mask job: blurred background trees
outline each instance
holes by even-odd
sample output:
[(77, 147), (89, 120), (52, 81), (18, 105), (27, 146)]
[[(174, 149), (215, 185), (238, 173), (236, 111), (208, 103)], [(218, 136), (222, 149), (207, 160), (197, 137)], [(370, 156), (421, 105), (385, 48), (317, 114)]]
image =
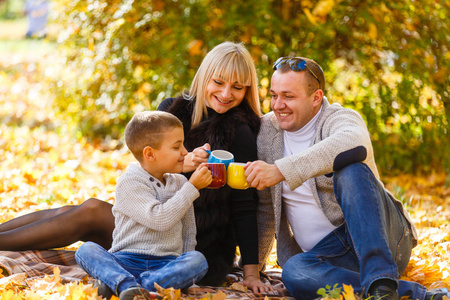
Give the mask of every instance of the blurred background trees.
[(82, 134), (94, 138), (119, 138), (126, 123), (137, 110), (154, 109), (164, 98), (178, 95), (187, 89), (204, 55), (214, 46), (226, 40), (245, 43), (254, 58), (260, 78), (260, 94), (264, 112), (270, 110), (268, 92), (273, 63), (279, 56), (304, 56), (316, 60), (324, 69), (327, 81), (326, 95), (331, 102), (337, 102), (361, 112), (366, 121), (373, 140), (378, 166), (384, 174), (420, 172), (450, 171), (450, 94), (449, 82), (450, 72), (450, 29), (447, 17), (450, 13), (450, 2), (430, 0), (379, 1), (339, 0), (248, 0), (244, 1), (216, 0), (60, 0), (52, 4), (57, 35), (53, 37), (58, 44), (60, 52), (55, 58), (55, 64), (60, 66), (61, 72), (47, 78), (48, 87), (55, 95), (55, 110), (60, 116), (78, 124)]

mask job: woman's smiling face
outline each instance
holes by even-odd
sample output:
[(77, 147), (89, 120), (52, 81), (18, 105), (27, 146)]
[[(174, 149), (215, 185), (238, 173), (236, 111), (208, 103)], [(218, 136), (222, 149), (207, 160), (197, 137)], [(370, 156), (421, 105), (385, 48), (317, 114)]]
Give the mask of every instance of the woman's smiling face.
[(209, 82), (206, 88), (206, 99), (209, 107), (215, 110), (216, 112), (221, 114), (226, 112), (232, 108), (238, 106), (242, 101), (246, 95), (247, 87), (239, 83), (235, 82), (234, 83), (217, 78), (213, 78)]

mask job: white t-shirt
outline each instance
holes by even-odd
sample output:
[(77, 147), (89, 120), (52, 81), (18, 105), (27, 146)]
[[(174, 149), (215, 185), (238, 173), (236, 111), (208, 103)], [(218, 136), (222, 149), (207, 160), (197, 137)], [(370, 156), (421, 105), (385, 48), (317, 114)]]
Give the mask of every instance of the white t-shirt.
[[(283, 180), (282, 188), (282, 192), (284, 207), (287, 217), (295, 238), (302, 250), (306, 252), (312, 249), (319, 241), (336, 228), (326, 217), (315, 200), (308, 182), (306, 181), (292, 192)], [(288, 156), (303, 151), (309, 147), (314, 133), (320, 110), (313, 119), (301, 129), (295, 132), (290, 132), (284, 131), (284, 156)]]

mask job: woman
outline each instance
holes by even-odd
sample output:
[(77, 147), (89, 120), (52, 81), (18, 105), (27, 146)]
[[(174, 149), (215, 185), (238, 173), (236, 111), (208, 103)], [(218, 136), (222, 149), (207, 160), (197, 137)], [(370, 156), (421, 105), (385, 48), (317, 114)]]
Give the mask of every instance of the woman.
[[(252, 58), (243, 45), (227, 42), (217, 46), (206, 55), (192, 83), (190, 91), (181, 97), (165, 99), (157, 109), (171, 112), (183, 122), (185, 134), (185, 147), (191, 152), (185, 162), (184, 172), (193, 171), (198, 164), (207, 160), (206, 150), (210, 148), (228, 150), (234, 154), (236, 161), (246, 162), (256, 160), (256, 136), (259, 129), (260, 104), (258, 98), (256, 70)], [(244, 284), (256, 292), (264, 292), (272, 289), (260, 281), (258, 266), (258, 247), (256, 221), (256, 212), (257, 198), (255, 189), (241, 190), (234, 190), (226, 186), (216, 190), (210, 189), (202, 189), (200, 198), (194, 202), (197, 227), (197, 250), (203, 253), (208, 261), (209, 271), (200, 284), (219, 285), (225, 280), (225, 275), (231, 270), (235, 256), (236, 245), (239, 245), (244, 267)], [(56, 209), (37, 212), (14, 219), (0, 226), (0, 250), (46, 249), (65, 246), (79, 240), (86, 241), (93, 241), (108, 249), (111, 244), (111, 238), (114, 227), (114, 219), (111, 212), (111, 204), (92, 198), (78, 206), (68, 206)]]

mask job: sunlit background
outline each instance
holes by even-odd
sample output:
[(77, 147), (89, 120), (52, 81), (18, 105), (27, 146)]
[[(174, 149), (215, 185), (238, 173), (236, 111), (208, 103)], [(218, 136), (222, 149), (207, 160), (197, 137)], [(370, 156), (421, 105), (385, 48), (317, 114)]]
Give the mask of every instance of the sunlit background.
[[(450, 141), (449, 131), (450, 109), (450, 30), (449, 25), (450, 3), (428, 0), (419, 1), (249, 0), (245, 1), (179, 0), (66, 0), (50, 1), (48, 22), (45, 32), (25, 39), (28, 28), (24, 0), (0, 0), (0, 222), (30, 211), (67, 204), (78, 204), (90, 197), (96, 197), (113, 203), (115, 181), (132, 158), (123, 147), (122, 134), (124, 126), (135, 112), (155, 108), (164, 98), (178, 95), (187, 89), (204, 55), (214, 46), (226, 40), (244, 43), (252, 54), (258, 70), (261, 102), (265, 114), (270, 109), (268, 96), (272, 64), (278, 57), (298, 55), (314, 59), (324, 68), (326, 79), (326, 94), (329, 100), (357, 110), (364, 117), (372, 137), (377, 163), (384, 182), (406, 205), (418, 227), (421, 241), (414, 253), (405, 277), (433, 287), (450, 284), (449, 266), (450, 236)], [(273, 256), (270, 265), (277, 267)]]

